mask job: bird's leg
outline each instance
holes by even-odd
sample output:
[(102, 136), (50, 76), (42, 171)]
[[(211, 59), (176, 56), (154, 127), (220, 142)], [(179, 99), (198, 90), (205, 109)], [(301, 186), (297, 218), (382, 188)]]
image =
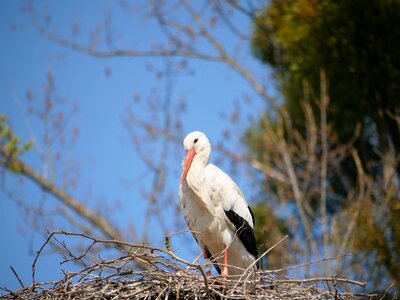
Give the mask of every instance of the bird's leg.
[(228, 276), (228, 254), (227, 249), (225, 246), (224, 253), (224, 263), (223, 270), (221, 274), (223, 276), (224, 280), (226, 280)]
[[(203, 249), (203, 255), (205, 260), (209, 260), (208, 250), (205, 246)], [(211, 276), (211, 266), (210, 266), (208, 271), (206, 271), (206, 276)]]

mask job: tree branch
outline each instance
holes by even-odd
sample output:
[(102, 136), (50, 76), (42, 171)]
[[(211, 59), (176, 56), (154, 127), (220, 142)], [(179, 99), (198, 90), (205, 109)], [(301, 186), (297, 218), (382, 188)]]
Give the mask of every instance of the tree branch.
[[(102, 232), (107, 238), (114, 240), (125, 240), (121, 233), (110, 224), (106, 219), (90, 210), (64, 191), (38, 173), (18, 158), (13, 156), (8, 156), (3, 146), (0, 146), (0, 153), (5, 159), (0, 161), (0, 165), (1, 165), (8, 169), (10, 165), (17, 166), (18, 173), (28, 178), (43, 189), (46, 192), (52, 195), (87, 221)], [(144, 264), (139, 266), (142, 268), (147, 266)]]
[[(322, 155), (321, 159), (320, 180), (320, 207), (322, 228), (322, 232), (324, 244), (323, 246), (324, 250), (324, 256), (329, 258), (329, 234), (328, 227), (327, 204), (327, 180), (328, 157), (327, 116), (327, 111), (329, 103), (328, 86), (325, 70), (322, 69), (320, 72), (321, 90), (321, 97), (320, 122), (321, 130), (320, 128), (321, 147)], [(325, 275), (330, 274), (329, 268), (325, 268)]]

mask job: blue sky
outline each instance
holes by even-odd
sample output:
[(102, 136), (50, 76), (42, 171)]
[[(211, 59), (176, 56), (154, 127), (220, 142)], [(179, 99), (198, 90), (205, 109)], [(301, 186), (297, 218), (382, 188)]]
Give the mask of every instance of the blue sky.
[[(121, 203), (121, 208), (109, 217), (123, 227), (131, 221), (139, 232), (143, 223), (145, 207), (139, 187), (149, 185), (152, 178), (146, 174), (146, 168), (133, 150), (129, 135), (122, 121), (126, 113), (127, 107), (131, 107), (137, 115), (151, 117), (146, 107), (146, 96), (164, 92), (165, 80), (157, 80), (155, 76), (147, 71), (150, 63), (154, 69), (165, 69), (166, 62), (176, 63), (178, 59), (154, 58), (95, 58), (57, 46), (27, 25), (29, 18), (19, 10), (21, 2), (8, 0), (0, 2), (0, 35), (2, 43), (0, 59), (0, 113), (8, 115), (14, 131), (23, 140), (41, 136), (44, 128), (38, 120), (27, 114), (26, 92), (30, 89), (37, 98), (32, 104), (36, 107), (42, 105), (43, 87), (46, 82), (46, 74), (50, 71), (54, 76), (56, 84), (56, 95), (68, 99), (68, 103), (78, 103), (79, 110), (69, 121), (69, 129), (79, 126), (79, 139), (70, 147), (57, 146), (66, 158), (73, 160), (79, 165), (78, 188), (70, 193), (78, 199), (89, 201), (91, 206), (95, 201), (110, 202), (117, 200)], [(254, 99), (251, 106), (241, 106), (242, 114), (256, 117), (265, 106), (246, 82), (224, 64), (199, 60), (191, 60), (188, 67), (193, 73), (183, 72), (173, 79), (172, 102), (185, 98), (187, 102), (187, 109), (182, 118), (185, 133), (195, 130), (203, 130), (214, 143), (223, 142), (222, 131), (229, 125), (221, 115), (231, 113), (235, 103), (247, 95)], [(126, 14), (120, 14), (112, 1), (83, 1), (52, 2), (40, 2), (39, 8), (48, 10), (54, 18), (53, 22), (58, 29), (58, 33), (70, 36), (71, 20), (81, 24), (82, 33), (77, 39), (85, 40), (86, 33), (102, 19), (106, 11), (110, 10), (114, 25), (120, 29), (115, 42), (127, 47), (145, 47), (164, 39), (154, 22), (148, 21), (144, 14), (136, 19)], [(43, 235), (28, 228), (20, 209), (5, 193), (0, 192), (0, 235), (3, 240), (0, 249), (0, 285), (14, 290), (20, 286), (9, 269), (10, 264), (14, 267), (26, 285), (30, 284), (31, 265), (36, 251), (43, 242)], [(39, 280), (50, 280), (59, 277), (59, 265), (60, 257), (56, 255), (47, 255), (40, 260)], [(25, 201), (39, 201), (44, 197), (36, 186), (25, 181), (23, 190), (12, 191)], [(268, 71), (250, 56), (245, 44), (242, 57), (249, 68), (262, 78), (268, 79)], [(45, 172), (34, 149), (23, 156), (24, 161), (39, 171)], [(18, 178), (9, 175), (2, 179), (2, 185), (10, 189), (17, 186)], [(183, 157), (183, 149), (177, 146), (167, 163), (178, 165), (172, 169), (179, 170), (180, 166), (172, 157)], [(252, 187), (242, 175), (235, 178), (245, 193), (251, 194)], [(249, 121), (245, 117), (237, 125), (240, 134), (248, 127)], [(222, 31), (218, 37), (228, 46), (232, 42), (229, 36)], [(132, 100), (135, 93), (143, 95), (141, 104), (136, 105)], [(62, 184), (61, 169), (57, 169), (57, 184)], [(170, 225), (181, 215), (166, 217)], [(122, 186), (121, 179), (135, 183), (127, 187)], [(176, 192), (179, 179), (179, 174), (176, 179), (176, 189), (172, 180), (169, 184)], [(151, 238), (162, 240), (156, 230)], [(64, 229), (64, 223), (58, 223), (53, 228)], [(250, 24), (243, 23), (244, 30), (250, 30)], [(55, 200), (48, 197), (43, 201), (50, 203)], [(181, 255), (192, 255), (181, 249)], [(12, 24), (17, 24), (18, 28), (14, 31)], [(106, 76), (106, 70), (111, 70), (110, 76)], [(157, 155), (159, 150), (156, 145), (154, 149)], [(227, 145), (235, 148), (239, 145)], [(179, 249), (185, 248), (178, 244)]]

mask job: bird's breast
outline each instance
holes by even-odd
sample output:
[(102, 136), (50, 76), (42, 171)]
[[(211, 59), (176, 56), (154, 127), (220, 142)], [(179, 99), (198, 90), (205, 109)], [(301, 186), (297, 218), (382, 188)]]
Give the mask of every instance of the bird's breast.
[(189, 228), (199, 240), (208, 240), (202, 244), (207, 244), (211, 242), (210, 239), (214, 239), (220, 243), (222, 242), (222, 234), (227, 230), (227, 225), (224, 219), (224, 213), (222, 207), (215, 205), (209, 201), (202, 198), (186, 185), (182, 184), (180, 192), (180, 207), (185, 218), (187, 224)]

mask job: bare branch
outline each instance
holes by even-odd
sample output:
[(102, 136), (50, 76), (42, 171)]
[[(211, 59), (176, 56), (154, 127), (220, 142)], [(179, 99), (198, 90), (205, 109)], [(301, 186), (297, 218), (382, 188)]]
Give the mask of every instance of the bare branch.
[[(324, 256), (329, 258), (329, 250), (330, 246), (329, 241), (328, 222), (327, 211), (327, 187), (328, 151), (327, 122), (327, 111), (329, 103), (328, 85), (325, 70), (320, 70), (321, 91), (320, 125), (321, 145), (322, 151), (321, 161), (320, 180), (320, 208), (321, 214), (322, 232), (324, 244), (323, 246), (324, 250)], [(325, 275), (331, 272), (327, 267), (325, 270)]]
[[(15, 157), (7, 157), (6, 152), (1, 145), (0, 147), (0, 154), (7, 158), (4, 160), (0, 160), (0, 164), (7, 168), (10, 164), (17, 165), (20, 174), (30, 179), (41, 187), (43, 190), (52, 195), (57, 199), (91, 224), (97, 228), (108, 238), (119, 240), (124, 240), (123, 236), (104, 218), (97, 214), (91, 211), (74, 198), (66, 193), (65, 191), (59, 188), (54, 184), (50, 182), (27, 165), (19, 159)], [(147, 267), (144, 265), (140, 265), (140, 267)]]
[[(10, 157), (5, 161), (1, 161), (1, 164), (5, 167), (7, 167), (7, 164), (14, 163), (18, 165), (19, 167), (20, 174), (30, 179), (37, 184), (47, 192), (54, 196), (64, 204), (68, 207), (91, 223), (93, 225), (97, 227), (109, 238), (123, 240), (123, 239), (119, 232), (114, 229), (108, 222), (108, 221), (97, 214), (94, 213), (81, 204), (74, 198), (69, 195), (63, 190), (59, 188), (54, 184), (50, 182), (19, 159), (15, 157)], [(0, 154), (4, 156), (7, 154), (0, 145)]]

